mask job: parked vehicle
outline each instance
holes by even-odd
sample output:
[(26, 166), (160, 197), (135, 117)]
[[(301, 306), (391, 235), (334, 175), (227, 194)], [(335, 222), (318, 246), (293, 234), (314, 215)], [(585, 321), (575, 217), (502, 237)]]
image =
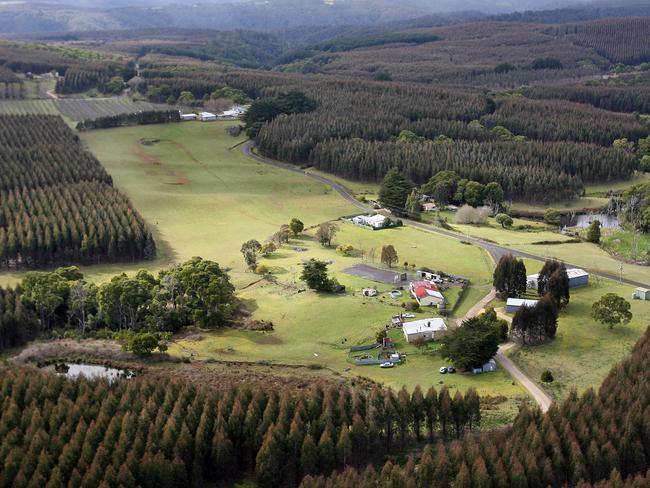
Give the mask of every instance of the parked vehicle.
[(416, 316), (415, 314), (408, 312), (407, 313), (403, 313), (402, 316), (404, 318), (415, 318)]
[(391, 362), (385, 362), (381, 364), (380, 363), (380, 368), (393, 368), (394, 366), (395, 365)]
[(456, 370), (453, 366), (449, 366), (448, 368), (447, 366), (447, 373), (452, 374), (453, 374), (457, 371)]
[(444, 366), (439, 369), (440, 374), (446, 374), (447, 372), (447, 367)]

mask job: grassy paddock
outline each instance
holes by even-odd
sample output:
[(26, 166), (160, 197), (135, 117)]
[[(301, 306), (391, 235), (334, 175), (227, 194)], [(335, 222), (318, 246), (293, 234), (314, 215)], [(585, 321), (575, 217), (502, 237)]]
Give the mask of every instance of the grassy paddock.
[(542, 372), (549, 368), (556, 380), (546, 387), (557, 399), (564, 399), (572, 388), (582, 391), (590, 387), (597, 388), (613, 366), (630, 354), (632, 347), (650, 324), (650, 302), (631, 301), (634, 318), (630, 324), (617, 327), (612, 330), (601, 324), (594, 321), (590, 316), (592, 303), (606, 293), (616, 293), (629, 300), (634, 287), (619, 284), (611, 280), (590, 276), (590, 286), (572, 290), (569, 306), (560, 316), (556, 339), (548, 344), (523, 347), (512, 353), (512, 357), (534, 380), (539, 381)]

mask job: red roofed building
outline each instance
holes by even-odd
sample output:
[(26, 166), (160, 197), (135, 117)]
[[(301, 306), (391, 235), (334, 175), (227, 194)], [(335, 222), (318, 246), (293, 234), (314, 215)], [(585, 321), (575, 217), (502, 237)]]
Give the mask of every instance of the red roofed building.
[(416, 281), (410, 283), (410, 293), (416, 300), (420, 306), (434, 306), (440, 308), (444, 308), (446, 301), (439, 289), (437, 285), (429, 281)]

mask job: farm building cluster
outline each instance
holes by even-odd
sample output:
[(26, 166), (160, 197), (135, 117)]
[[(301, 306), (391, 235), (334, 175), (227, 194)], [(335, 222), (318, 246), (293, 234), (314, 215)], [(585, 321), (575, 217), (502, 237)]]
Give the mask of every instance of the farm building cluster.
[(237, 105), (230, 109), (216, 114), (211, 112), (203, 111), (198, 113), (184, 113), (179, 111), (181, 121), (188, 121), (199, 120), (204, 122), (215, 121), (220, 119), (225, 120), (238, 119), (247, 112), (249, 106), (241, 105)]
[[(569, 281), (569, 288), (576, 288), (584, 286), (588, 286), (589, 282), (589, 273), (582, 269), (576, 268), (570, 268), (566, 270)], [(533, 289), (538, 289), (538, 274), (532, 274), (527, 276), (527, 287)]]

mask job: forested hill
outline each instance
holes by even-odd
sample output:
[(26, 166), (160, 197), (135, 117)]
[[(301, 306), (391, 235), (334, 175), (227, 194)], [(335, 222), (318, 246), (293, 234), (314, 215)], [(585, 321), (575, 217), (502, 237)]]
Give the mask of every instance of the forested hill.
[[(260, 488), (300, 486), (304, 488), (406, 486), (503, 487), (587, 486), (647, 488), (650, 459), (650, 376), (650, 331), (635, 346), (631, 357), (612, 370), (597, 393), (590, 389), (580, 397), (573, 392), (563, 404), (552, 406), (547, 415), (524, 405), (511, 428), (479, 435), (471, 433), (480, 424), (480, 398), (471, 390), (465, 395), (436, 389), (393, 392), (376, 388), (369, 393), (359, 389), (314, 386), (309, 392), (275, 392), (245, 386), (216, 392), (185, 383), (152, 381), (144, 379), (123, 380), (111, 385), (104, 381), (71, 381), (31, 370), (0, 366), (0, 487), (122, 486), (128, 488), (203, 486), (207, 483), (228, 483), (252, 475)], [(389, 460), (381, 467), (384, 454), (402, 452), (406, 446), (423, 446), (402, 465)]]

